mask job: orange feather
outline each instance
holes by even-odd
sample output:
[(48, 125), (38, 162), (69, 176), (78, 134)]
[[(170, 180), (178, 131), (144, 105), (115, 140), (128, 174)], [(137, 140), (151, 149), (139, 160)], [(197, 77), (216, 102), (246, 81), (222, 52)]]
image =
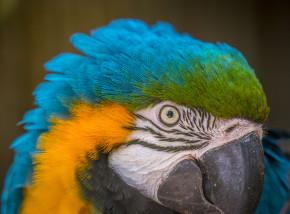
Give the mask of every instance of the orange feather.
[(53, 125), (49, 131), (41, 136), (39, 140), (39, 148), (40, 152), (34, 156), (35, 165), (32, 185), (27, 188), (21, 211), (22, 214), (41, 213), (41, 214), (52, 213), (70, 214), (79, 213), (90, 213), (91, 207), (82, 197), (77, 181), (76, 172), (80, 169), (84, 169), (88, 166), (88, 162), (87, 158), (94, 159), (98, 159), (98, 152), (100, 149), (106, 152), (109, 152), (116, 147), (126, 142), (127, 138), (131, 131), (125, 128), (131, 126), (134, 121), (132, 114), (124, 107), (113, 103), (107, 103), (95, 106), (83, 103), (74, 106), (71, 111), (72, 118), (68, 119), (52, 119)]

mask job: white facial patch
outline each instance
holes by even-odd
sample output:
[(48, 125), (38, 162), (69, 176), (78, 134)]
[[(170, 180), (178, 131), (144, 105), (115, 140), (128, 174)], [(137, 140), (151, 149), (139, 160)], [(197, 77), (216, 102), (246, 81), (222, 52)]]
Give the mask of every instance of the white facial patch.
[(123, 146), (119, 148), (111, 154), (109, 158), (109, 162), (114, 171), (119, 174), (124, 181), (129, 185), (139, 190), (143, 194), (148, 197), (158, 201), (157, 196), (157, 192), (159, 184), (166, 178), (172, 167), (181, 160), (186, 157), (184, 153), (188, 153), (190, 156), (190, 151), (179, 153), (171, 153), (162, 151), (158, 151), (153, 149), (144, 147), (140, 145), (132, 145), (128, 146)]
[[(128, 138), (131, 143), (122, 146), (112, 152), (109, 157), (109, 163), (111, 168), (129, 185), (137, 189), (146, 196), (158, 202), (157, 193), (159, 185), (165, 179), (176, 164), (185, 159), (193, 159), (198, 160), (200, 156), (210, 149), (223, 145), (252, 132), (257, 132), (262, 139), (262, 125), (246, 120), (237, 118), (225, 120), (226, 119), (219, 119), (210, 114), (198, 109), (191, 109), (166, 101), (136, 112), (136, 120), (134, 130)], [(168, 107), (173, 106), (167, 110), (169, 111), (161, 114), (174, 117), (178, 116), (179, 120), (173, 126), (164, 122), (160, 116), (160, 112), (164, 106)], [(173, 112), (169, 112), (172, 108), (177, 109)]]

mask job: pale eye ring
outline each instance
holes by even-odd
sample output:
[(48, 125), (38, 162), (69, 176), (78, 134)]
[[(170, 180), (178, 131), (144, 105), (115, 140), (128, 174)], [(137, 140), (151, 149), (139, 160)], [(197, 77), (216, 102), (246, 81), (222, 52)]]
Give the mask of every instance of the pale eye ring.
[(179, 120), (180, 116), (180, 114), (177, 108), (173, 106), (169, 105), (164, 105), (160, 110), (159, 114), (159, 118), (161, 122), (168, 126), (173, 126), (177, 124)]

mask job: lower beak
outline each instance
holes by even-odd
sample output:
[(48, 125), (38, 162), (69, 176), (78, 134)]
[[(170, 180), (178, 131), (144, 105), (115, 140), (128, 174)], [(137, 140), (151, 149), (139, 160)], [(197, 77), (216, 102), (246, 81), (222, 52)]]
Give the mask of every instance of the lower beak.
[(263, 161), (263, 151), (259, 136), (253, 132), (237, 140), (228, 143), (220, 147), (209, 150), (202, 155), (198, 161), (186, 159), (179, 162), (169, 174), (165, 181), (159, 187), (157, 195), (159, 200), (163, 205), (181, 213), (188, 214), (194, 213), (205, 214), (223, 213), (226, 214), (249, 214), (254, 213), (259, 200), (261, 191), (262, 191), (264, 170)]

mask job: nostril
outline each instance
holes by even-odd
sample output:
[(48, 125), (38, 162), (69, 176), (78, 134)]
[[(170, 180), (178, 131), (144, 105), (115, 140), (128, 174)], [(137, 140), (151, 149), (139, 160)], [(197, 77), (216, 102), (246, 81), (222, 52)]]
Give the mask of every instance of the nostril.
[(231, 126), (226, 129), (225, 130), (226, 133), (230, 133), (231, 132), (236, 128), (238, 127), (238, 124), (235, 124)]

